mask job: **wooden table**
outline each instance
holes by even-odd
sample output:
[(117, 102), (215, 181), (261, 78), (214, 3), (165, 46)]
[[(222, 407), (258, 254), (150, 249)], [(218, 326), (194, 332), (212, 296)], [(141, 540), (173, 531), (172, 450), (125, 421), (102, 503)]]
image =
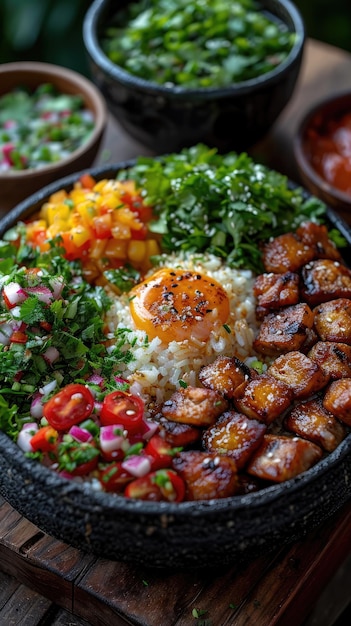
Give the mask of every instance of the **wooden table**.
[[(157, 572), (122, 563), (103, 560), (85, 554), (46, 535), (22, 517), (0, 498), (0, 624), (20, 624), (26, 626), (45, 624), (60, 626), (90, 624), (94, 626), (133, 624), (140, 626), (249, 626), (254, 623), (264, 626), (298, 626), (304, 623), (327, 584), (351, 552), (351, 503), (346, 506), (334, 518), (300, 542), (280, 548), (244, 566), (198, 572)], [(351, 88), (351, 54), (314, 41), (308, 41), (301, 76), (293, 98), (266, 139), (250, 152), (298, 182), (298, 177), (292, 157), (291, 143), (297, 124), (306, 110), (325, 95)], [(129, 138), (111, 119), (97, 164), (114, 163), (150, 153), (147, 149)], [(331, 626), (343, 605), (348, 602), (348, 585), (343, 593), (336, 593), (316, 624), (320, 626)]]

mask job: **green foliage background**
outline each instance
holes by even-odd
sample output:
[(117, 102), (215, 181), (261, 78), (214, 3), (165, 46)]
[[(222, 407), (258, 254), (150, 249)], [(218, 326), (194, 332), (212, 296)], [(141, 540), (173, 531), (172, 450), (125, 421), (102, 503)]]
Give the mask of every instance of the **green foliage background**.
[[(51, 62), (71, 68), (89, 76), (89, 70), (82, 39), (82, 19), (92, 0), (0, 0), (0, 63), (18, 60), (33, 60)], [(351, 51), (351, 21), (349, 0), (295, 0), (295, 4), (299, 7), (304, 18), (308, 35), (315, 38)]]

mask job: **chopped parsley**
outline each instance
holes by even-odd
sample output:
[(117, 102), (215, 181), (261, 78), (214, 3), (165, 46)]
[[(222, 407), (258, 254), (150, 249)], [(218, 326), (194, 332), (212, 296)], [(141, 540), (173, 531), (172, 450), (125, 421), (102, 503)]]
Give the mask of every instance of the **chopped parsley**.
[(119, 178), (133, 178), (142, 191), (145, 202), (153, 207), (156, 218), (149, 226), (152, 232), (162, 235), (162, 247), (165, 252), (182, 251), (201, 254), (206, 252), (223, 258), (230, 267), (251, 269), (257, 273), (263, 272), (260, 248), (260, 242), (295, 229), (306, 219), (322, 220), (326, 210), (325, 204), (315, 197), (307, 197), (301, 188), (291, 188), (287, 178), (281, 174), (255, 162), (245, 153), (220, 155), (214, 150), (201, 144), (190, 148), (183, 149), (180, 153), (167, 155), (160, 158), (141, 157), (130, 170), (120, 172)]

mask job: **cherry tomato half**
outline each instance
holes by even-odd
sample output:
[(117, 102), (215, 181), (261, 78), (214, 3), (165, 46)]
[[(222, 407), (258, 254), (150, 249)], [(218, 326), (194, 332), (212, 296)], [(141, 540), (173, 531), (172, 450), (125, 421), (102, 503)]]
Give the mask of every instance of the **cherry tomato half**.
[(185, 498), (185, 484), (182, 478), (172, 470), (168, 469), (164, 469), (149, 473), (143, 477), (134, 480), (128, 484), (125, 490), (124, 495), (129, 498), (134, 498), (151, 501), (157, 501), (180, 502)]
[(152, 471), (164, 468), (171, 467), (174, 454), (174, 450), (170, 444), (164, 439), (159, 435), (154, 435), (148, 442), (144, 450), (145, 454), (149, 456), (151, 460), (151, 467)]
[(100, 420), (102, 425), (108, 425), (115, 424), (122, 425), (129, 433), (136, 433), (141, 426), (144, 412), (144, 405), (143, 400), (139, 397), (123, 391), (117, 390), (106, 395), (103, 401), (100, 414)]
[(100, 481), (102, 486), (105, 491), (118, 493), (122, 493), (127, 484), (133, 480), (133, 476), (123, 468), (121, 462), (115, 462), (110, 464), (104, 469), (100, 472)]
[(44, 404), (43, 411), (44, 416), (52, 427), (60, 431), (69, 429), (72, 425), (77, 424), (90, 416), (94, 407), (94, 398), (90, 390), (85, 386), (78, 383), (72, 383), (65, 387), (52, 397)]

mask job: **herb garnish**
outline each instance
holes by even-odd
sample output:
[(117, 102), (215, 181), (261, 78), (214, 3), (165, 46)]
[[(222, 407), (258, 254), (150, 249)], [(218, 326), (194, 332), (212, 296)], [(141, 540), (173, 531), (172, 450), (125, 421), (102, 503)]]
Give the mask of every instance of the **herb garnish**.
[(165, 251), (186, 251), (194, 253), (208, 252), (224, 259), (230, 267), (251, 269), (259, 273), (263, 271), (260, 248), (260, 242), (297, 228), (300, 223), (307, 219), (320, 220), (325, 213), (326, 207), (319, 199), (311, 197), (307, 198), (301, 188), (291, 188), (288, 179), (281, 174), (255, 162), (246, 153), (221, 155), (202, 144), (183, 150), (179, 153), (164, 156), (157, 159), (142, 156), (130, 170), (119, 174), (120, 178), (131, 177), (143, 191), (144, 200), (152, 206), (157, 219), (148, 226), (151, 230), (162, 235), (162, 246)]

